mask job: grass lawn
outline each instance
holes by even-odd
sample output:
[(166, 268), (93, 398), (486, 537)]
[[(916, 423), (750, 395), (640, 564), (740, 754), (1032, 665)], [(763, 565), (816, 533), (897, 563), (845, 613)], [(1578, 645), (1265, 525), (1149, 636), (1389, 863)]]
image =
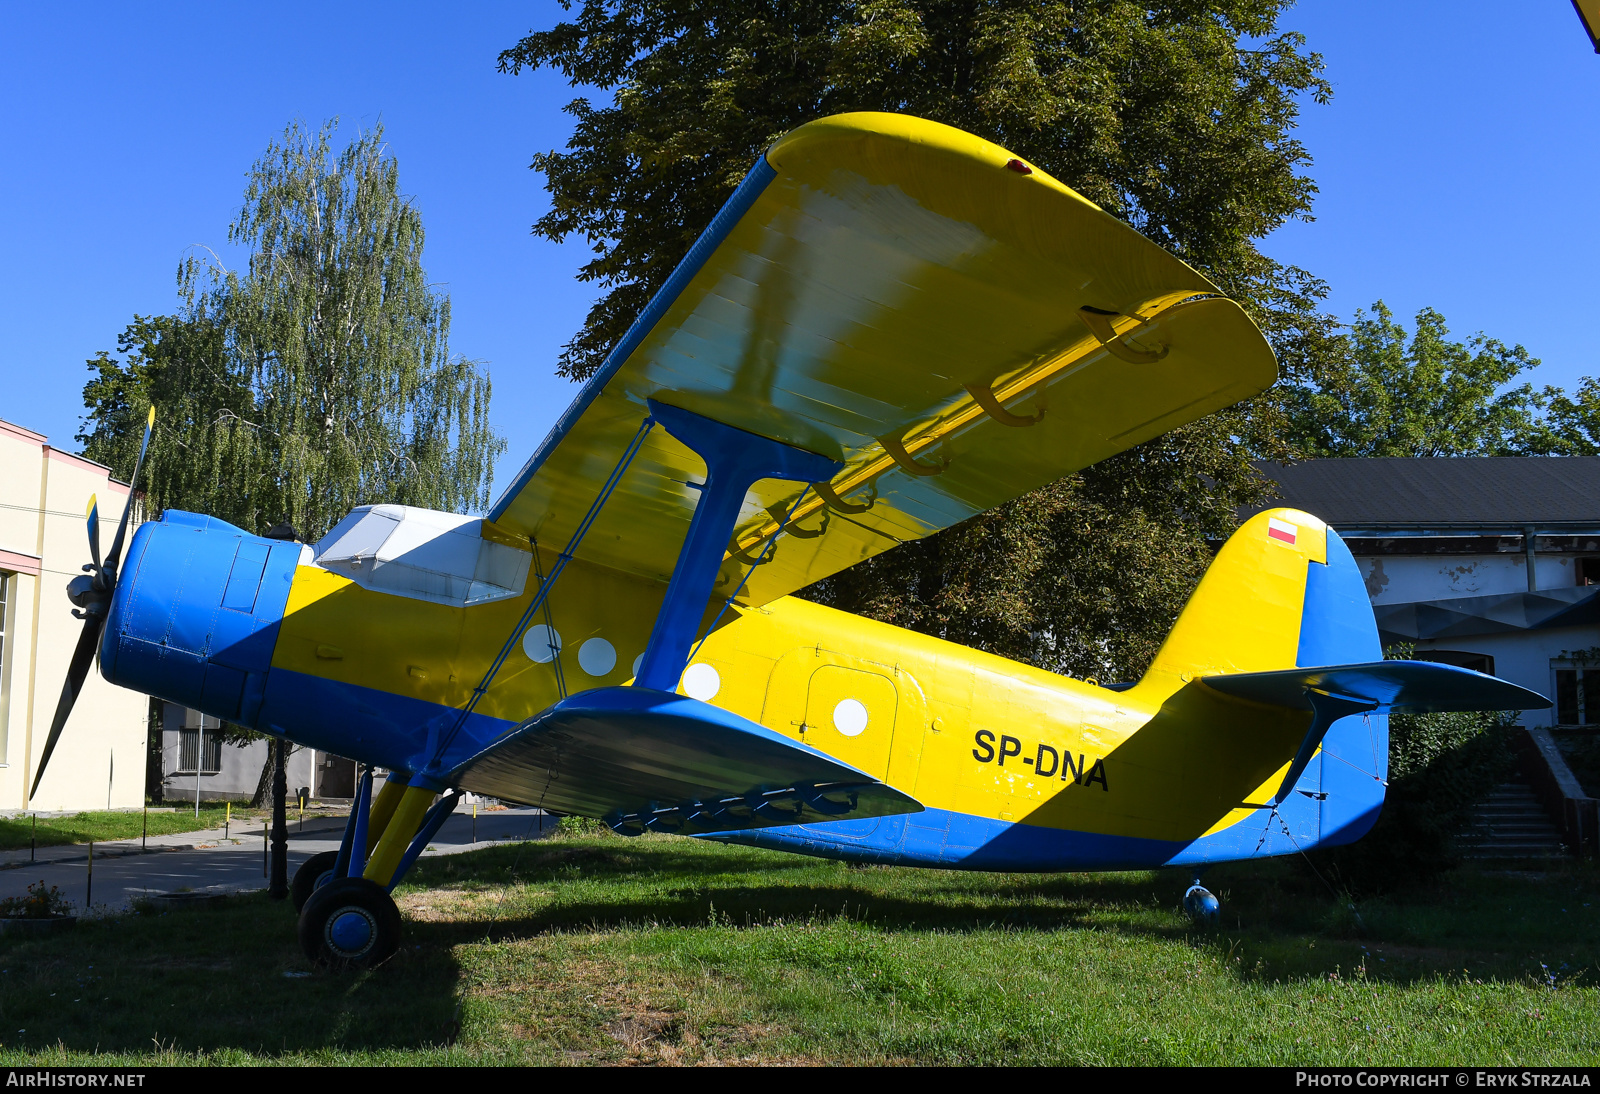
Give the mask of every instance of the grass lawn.
[[(140, 812), (91, 811), (68, 816), (37, 818), (37, 847), (140, 838), (145, 815)], [(175, 812), (149, 812), (147, 833), (151, 836), (223, 827), (227, 808), (223, 802), (201, 802), (198, 821), (192, 804), (175, 806)], [(27, 849), (34, 831), (31, 815), (24, 814), (11, 819), (0, 818), (0, 850)], [(235, 830), (242, 830), (253, 824), (259, 829), (263, 812), (235, 804), (231, 810)]]
[(1593, 1064), (1600, 1062), (1600, 870), (1573, 862), (1539, 874), (1468, 869), (1352, 911), (1289, 862), (1219, 867), (1207, 879), (1225, 903), (1222, 928), (1198, 931), (1178, 911), (1186, 877), (1177, 871), (1055, 875), (965, 874), (842, 864), (661, 836), (565, 835), (423, 862), (400, 893), (408, 930), (406, 949), (381, 969), (355, 976), (311, 974), (295, 943), (292, 908), (253, 895), (226, 907), (80, 924), (75, 933), (37, 941), (0, 938), (0, 1063), (335, 1062), (339, 1063), (870, 1062), (944, 1063)]

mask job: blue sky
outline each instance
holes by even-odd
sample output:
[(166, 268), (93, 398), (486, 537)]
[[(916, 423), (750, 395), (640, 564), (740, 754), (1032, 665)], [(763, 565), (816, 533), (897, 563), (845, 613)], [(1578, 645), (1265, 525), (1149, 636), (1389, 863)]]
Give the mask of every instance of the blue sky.
[[(133, 313), (162, 313), (175, 306), (175, 267), (191, 246), (222, 247), (250, 164), (291, 119), (341, 118), (347, 130), (383, 119), (403, 184), (424, 213), (429, 275), (453, 298), (453, 350), (488, 363), (494, 382), (493, 421), (510, 443), (495, 480), (506, 483), (573, 394), (552, 365), (594, 294), (572, 276), (587, 254), (580, 240), (559, 247), (530, 236), (529, 227), (547, 205), (530, 154), (565, 142), (570, 88), (549, 73), (504, 77), (493, 71), (496, 52), (561, 14), (553, 0), (516, 4), (12, 5), (0, 74), (0, 145), (6, 152), (0, 183), (0, 415), (72, 448), (82, 413), (83, 360), (114, 343)], [(1264, 249), (1329, 281), (1331, 309), (1345, 317), (1381, 297), (1403, 318), (1428, 304), (1442, 311), (1460, 337), (1479, 331), (1525, 346), (1545, 362), (1535, 380), (1569, 387), (1600, 368), (1588, 336), (1600, 283), (1594, 189), (1600, 163), (1600, 66), (1567, 0), (1521, 5), (1303, 0), (1283, 21), (1325, 55), (1336, 95), (1329, 106), (1306, 105), (1299, 134), (1315, 159), (1316, 222), (1285, 226)]]

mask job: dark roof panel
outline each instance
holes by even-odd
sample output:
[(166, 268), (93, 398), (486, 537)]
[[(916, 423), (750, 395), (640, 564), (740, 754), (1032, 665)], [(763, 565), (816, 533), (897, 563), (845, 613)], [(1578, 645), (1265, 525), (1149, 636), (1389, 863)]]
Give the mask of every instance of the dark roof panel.
[(1367, 527), (1481, 524), (1504, 525), (1574, 523), (1600, 526), (1600, 457), (1459, 457), (1451, 458), (1364, 458), (1307, 460), (1291, 465), (1259, 462), (1256, 467), (1276, 482), (1280, 499), (1252, 510), (1286, 504), (1306, 511), (1338, 527)]

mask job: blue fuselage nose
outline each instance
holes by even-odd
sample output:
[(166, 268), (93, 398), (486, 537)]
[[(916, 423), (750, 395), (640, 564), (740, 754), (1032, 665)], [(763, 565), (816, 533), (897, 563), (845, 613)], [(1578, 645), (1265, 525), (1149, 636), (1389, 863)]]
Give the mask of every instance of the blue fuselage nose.
[(239, 725), (255, 726), (279, 630), (302, 548), (297, 544), (260, 538), (215, 518), (168, 509), (160, 521), (147, 522), (135, 533), (114, 593), (101, 648), (101, 671), (110, 682), (185, 705)]

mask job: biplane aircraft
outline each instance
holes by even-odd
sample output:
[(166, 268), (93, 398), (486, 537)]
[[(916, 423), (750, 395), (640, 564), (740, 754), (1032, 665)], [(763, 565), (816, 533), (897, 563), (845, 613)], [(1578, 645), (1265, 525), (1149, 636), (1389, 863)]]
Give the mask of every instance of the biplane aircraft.
[[(1249, 519), (1223, 547), (1148, 672), (1135, 685), (1106, 688), (807, 602), (790, 594), (880, 552), (933, 533), (1264, 389), (1276, 379), (1274, 355), (1247, 315), (1204, 277), (1035, 166), (971, 134), (913, 117), (857, 112), (795, 129), (761, 158), (489, 514), (479, 519), (384, 504), (359, 507), (313, 547), (255, 536), (214, 518), (172, 510), (138, 528), (120, 565), (126, 518), (103, 564), (90, 520), (92, 563), (69, 591), (87, 622), (42, 759), (47, 761), (95, 653), (108, 680), (367, 765), (340, 850), (299, 870), (300, 940), (313, 961), (370, 966), (396, 949), (401, 923), (390, 894), (465, 791), (604, 820), (618, 833), (675, 833), (844, 859), (958, 869), (1054, 871), (1208, 864), (1350, 842), (1369, 830), (1384, 802), (1388, 712), (1547, 707), (1542, 696), (1447, 664), (1384, 661), (1363, 583), (1346, 545), (1313, 515), (1281, 508)], [(1202, 912), (1216, 907), (1197, 876), (1186, 903)]]

